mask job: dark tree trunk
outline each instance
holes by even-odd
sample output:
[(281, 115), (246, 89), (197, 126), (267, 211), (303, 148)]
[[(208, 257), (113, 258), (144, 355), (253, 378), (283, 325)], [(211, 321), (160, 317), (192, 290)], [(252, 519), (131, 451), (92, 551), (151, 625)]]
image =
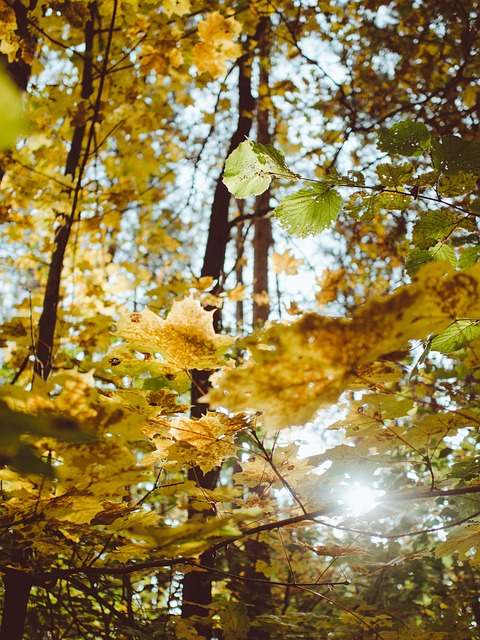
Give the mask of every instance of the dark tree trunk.
[(27, 608), (31, 589), (33, 585), (26, 573), (20, 570), (11, 570), (3, 576), (4, 592), (4, 599), (1, 628), (0, 629), (0, 640), (22, 640), (26, 619)]
[[(210, 276), (217, 281), (215, 291), (221, 290), (227, 244), (230, 238), (229, 207), (231, 195), (222, 181), (223, 170), (217, 181), (212, 205), (208, 235), (201, 276)], [(237, 127), (230, 140), (227, 156), (250, 134), (255, 109), (255, 99), (252, 94), (251, 73), (252, 59), (253, 53), (249, 52), (239, 59), (238, 100), (238, 120)], [(189, 618), (193, 616), (208, 617), (209, 611), (208, 606), (212, 600), (212, 590), (213, 574), (208, 572), (193, 571), (185, 575), (183, 585), (182, 617)], [(195, 372), (192, 377), (192, 417), (199, 417), (207, 411), (207, 405), (198, 403), (199, 398), (208, 391), (208, 379), (211, 372)], [(210, 489), (216, 486), (220, 470), (216, 469), (205, 474), (197, 467), (189, 470), (189, 479), (194, 479), (200, 487)], [(207, 622), (202, 621), (195, 624), (196, 631), (205, 638), (211, 638), (211, 625)], [(200, 563), (204, 566), (213, 568), (215, 559), (213, 554), (207, 550), (200, 558)], [(261, 19), (254, 40), (258, 40), (259, 35), (265, 27), (265, 20)], [(220, 319), (218, 311), (215, 315), (215, 331), (219, 329)], [(212, 510), (207, 510), (200, 515), (205, 518), (215, 515)], [(199, 513), (191, 512), (189, 517), (199, 517)]]
[[(78, 220), (77, 212), (82, 186), (82, 179), (88, 160), (94, 136), (95, 121), (100, 108), (102, 93), (105, 81), (109, 56), (112, 40), (118, 0), (114, 0), (111, 21), (104, 56), (103, 66), (99, 81), (93, 116), (90, 123), (87, 140), (82, 150), (86, 128), (83, 124), (75, 129), (66, 163), (65, 174), (76, 175), (76, 184), (74, 189), (70, 213), (59, 221), (59, 225), (56, 231), (54, 246), (47, 279), (43, 308), (38, 327), (38, 336), (35, 351), (35, 361), (34, 370), (36, 374), (46, 380), (50, 374), (53, 364), (53, 356), (55, 337), (55, 330), (58, 318), (58, 307), (61, 297), (60, 287), (64, 260), (73, 224)], [(97, 5), (93, 1), (90, 5), (90, 18), (85, 27), (85, 40), (86, 48), (84, 59), (81, 96), (84, 100), (93, 94), (92, 80), (93, 76), (92, 62), (93, 50), (94, 21)]]

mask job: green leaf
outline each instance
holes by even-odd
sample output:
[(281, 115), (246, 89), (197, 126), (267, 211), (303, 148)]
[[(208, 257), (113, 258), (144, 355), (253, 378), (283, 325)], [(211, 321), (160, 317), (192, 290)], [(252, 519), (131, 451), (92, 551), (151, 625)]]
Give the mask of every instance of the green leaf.
[[(447, 540), (439, 545), (436, 550), (435, 555), (438, 558), (458, 552), (462, 557), (469, 557), (471, 549), (477, 549), (480, 543), (480, 524), (476, 521), (472, 521), (464, 526), (451, 532)], [(478, 566), (479, 558), (478, 550), (471, 561)]]
[(247, 613), (246, 605), (242, 602), (238, 602), (228, 601), (219, 615), (225, 640), (246, 640), (250, 626), (250, 622)]
[(383, 186), (390, 187), (400, 187), (408, 183), (413, 173), (413, 165), (410, 163), (406, 163), (399, 165), (394, 165), (387, 163), (377, 165), (376, 172), (380, 182)]
[(458, 319), (451, 324), (443, 333), (434, 337), (431, 342), (430, 349), (446, 354), (456, 351), (463, 348), (474, 339), (480, 336), (480, 320), (476, 319)]
[(478, 175), (480, 174), (480, 143), (476, 141), (466, 141), (456, 136), (451, 135), (447, 135), (432, 142), (432, 160), (434, 168), (447, 175), (454, 175), (463, 172)]
[(381, 135), (377, 145), (380, 150), (392, 154), (396, 154), (406, 156), (419, 156), (429, 147), (430, 137), (427, 127), (422, 123), (417, 123), (407, 120), (394, 125), (386, 132)]
[(382, 192), (375, 196), (376, 200), (376, 206), (378, 210), (383, 209), (388, 211), (393, 210), (405, 211), (410, 205), (413, 198), (409, 195), (398, 193), (386, 192)]
[(407, 255), (405, 263), (405, 269), (408, 275), (412, 277), (419, 271), (422, 266), (435, 260), (428, 250), (415, 248)]
[(262, 145), (246, 139), (229, 156), (226, 161), (223, 182), (231, 193), (238, 198), (243, 198), (264, 193), (270, 185), (272, 178), (276, 176), (282, 176), (292, 178), (299, 177), (289, 170), (285, 163), (283, 154), (270, 145)]
[(480, 254), (480, 246), (470, 246), (465, 248), (458, 261), (458, 265), (461, 269), (465, 269), (470, 267), (474, 265), (479, 260)]
[(447, 210), (440, 210), (438, 211), (428, 211), (416, 220), (413, 229), (412, 239), (414, 244), (421, 249), (427, 249), (433, 246), (438, 240), (447, 238), (458, 224), (455, 216)]
[(434, 261), (446, 261), (453, 266), (456, 267), (457, 263), (457, 258), (455, 253), (451, 247), (440, 242), (438, 242), (435, 246), (431, 247), (428, 251), (433, 257)]
[(478, 177), (474, 174), (461, 171), (453, 175), (442, 175), (438, 182), (438, 192), (442, 195), (448, 197), (457, 197), (475, 191)]
[(313, 183), (299, 191), (282, 199), (274, 212), (280, 223), (289, 233), (302, 237), (319, 233), (331, 225), (337, 219), (342, 203), (342, 199), (338, 192), (323, 183), (315, 184)]

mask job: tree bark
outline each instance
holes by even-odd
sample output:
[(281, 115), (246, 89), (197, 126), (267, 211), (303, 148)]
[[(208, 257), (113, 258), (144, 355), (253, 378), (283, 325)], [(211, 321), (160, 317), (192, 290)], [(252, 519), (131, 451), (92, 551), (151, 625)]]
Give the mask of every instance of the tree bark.
[[(49, 377), (53, 364), (53, 354), (55, 338), (55, 330), (58, 318), (58, 306), (61, 298), (60, 289), (64, 260), (73, 224), (77, 221), (77, 210), (82, 187), (82, 179), (88, 160), (90, 150), (94, 137), (94, 130), (96, 119), (100, 106), (112, 40), (118, 0), (114, 0), (111, 21), (104, 53), (104, 61), (95, 103), (94, 112), (90, 124), (88, 137), (82, 154), (82, 144), (85, 132), (85, 126), (80, 126), (75, 129), (70, 150), (66, 161), (65, 174), (77, 175), (70, 213), (60, 220), (60, 224), (56, 231), (53, 250), (47, 280), (42, 313), (39, 321), (37, 341), (35, 351), (35, 361), (34, 370), (36, 374), (45, 380)], [(90, 20), (86, 22), (85, 33), (86, 49), (84, 59), (81, 96), (84, 100), (93, 94), (92, 76), (94, 20), (96, 13), (96, 2), (91, 2), (90, 7)]]
[[(231, 195), (222, 181), (223, 170), (216, 183), (211, 212), (209, 229), (201, 276), (210, 276), (217, 281), (213, 292), (218, 292), (222, 286), (221, 279), (223, 274), (227, 245), (230, 238), (229, 209)], [(213, 573), (192, 571), (185, 575), (183, 585), (182, 617), (199, 616), (205, 620), (196, 623), (195, 628), (202, 637), (211, 638), (211, 626), (207, 621), (209, 614), (209, 605), (212, 601), (212, 591)], [(250, 134), (255, 108), (255, 99), (252, 94), (251, 68), (252, 64), (252, 53), (248, 52), (238, 60), (239, 71), (238, 86), (238, 118), (237, 127), (230, 140), (227, 156)], [(208, 390), (208, 379), (211, 372), (196, 372), (192, 373), (192, 417), (199, 417), (207, 412), (208, 406), (197, 402)], [(200, 487), (210, 489), (216, 487), (220, 469), (215, 469), (204, 475), (200, 468), (196, 467), (188, 471), (188, 479), (194, 479)], [(199, 559), (203, 566), (214, 567), (215, 554), (207, 550)], [(220, 315), (217, 310), (214, 317), (215, 330), (219, 331)], [(261, 18), (257, 31), (258, 35), (264, 29), (265, 21)], [(213, 510), (207, 510), (200, 516), (206, 518), (214, 516)], [(199, 517), (198, 513), (190, 512), (189, 517)]]
[(4, 600), (0, 633), (0, 640), (22, 640), (26, 620), (27, 608), (31, 589), (33, 585), (26, 573), (20, 570), (15, 570), (7, 573), (3, 576), (4, 592)]
[[(255, 215), (253, 247), (254, 251), (254, 266), (253, 289), (254, 293), (253, 312), (253, 326), (263, 324), (268, 318), (270, 313), (269, 290), (268, 276), (269, 272), (268, 264), (269, 252), (272, 242), (272, 230), (270, 218), (265, 217), (270, 208), (270, 188), (256, 198), (254, 214)], [(269, 54), (270, 50), (269, 35), (269, 28), (265, 28), (259, 41), (259, 98), (256, 111), (257, 125), (257, 141), (264, 145), (271, 144), (271, 139), (269, 127), (269, 110), (265, 105), (264, 101), (269, 94)]]

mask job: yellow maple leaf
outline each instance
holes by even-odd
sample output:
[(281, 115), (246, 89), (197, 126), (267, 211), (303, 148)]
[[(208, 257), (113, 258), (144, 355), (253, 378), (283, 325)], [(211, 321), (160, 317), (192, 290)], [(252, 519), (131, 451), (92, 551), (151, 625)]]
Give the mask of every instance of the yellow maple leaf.
[(317, 280), (317, 284), (320, 286), (321, 290), (315, 293), (316, 300), (319, 306), (322, 306), (332, 301), (336, 300), (340, 286), (344, 281), (345, 269), (341, 268), (335, 270), (325, 269), (322, 275), (322, 277)]
[[(235, 456), (239, 446), (234, 444), (228, 436), (241, 428), (242, 424), (238, 424), (236, 428), (232, 428), (232, 421), (227, 418), (223, 419), (214, 413), (209, 413), (199, 419), (183, 418), (157, 421), (157, 430), (149, 429), (148, 434), (157, 448), (157, 452), (150, 455), (149, 460), (161, 459), (164, 465), (168, 466), (169, 470), (198, 466), (205, 472), (222, 463), (225, 458)], [(167, 432), (174, 442), (156, 437), (158, 435), (165, 435)]]
[(205, 311), (198, 302), (191, 296), (181, 301), (174, 302), (166, 321), (147, 308), (140, 313), (134, 313), (120, 319), (117, 325), (117, 335), (129, 341), (131, 347), (141, 352), (146, 352), (152, 354), (158, 353), (179, 371), (185, 371), (191, 369), (204, 369), (213, 368), (218, 365), (222, 357), (233, 342), (233, 338), (216, 334), (213, 327), (213, 311)]
[(191, 0), (163, 0), (162, 5), (165, 11), (166, 15), (170, 18), (174, 14), (181, 17), (191, 12)]
[(273, 271), (277, 274), (285, 273), (287, 275), (296, 275), (298, 272), (298, 268), (304, 263), (303, 259), (298, 259), (294, 257), (289, 249), (281, 254), (274, 251), (271, 256), (272, 262), (272, 267)]
[(197, 43), (194, 47), (194, 62), (200, 72), (210, 72), (213, 78), (217, 78), (223, 76), (227, 71), (226, 61), (236, 59), (241, 55), (242, 51), (241, 45), (232, 41), (240, 34), (241, 28), (241, 24), (233, 18), (225, 18), (217, 11), (208, 15), (206, 19), (200, 22), (198, 28), (198, 32), (202, 42)]
[(212, 404), (234, 410), (252, 409), (263, 412), (266, 428), (277, 429), (290, 424), (302, 424), (310, 420), (317, 410), (336, 402), (340, 394), (347, 389), (367, 388), (371, 384), (385, 381), (384, 371), (390, 369), (391, 364), (378, 361), (383, 355), (405, 348), (410, 340), (423, 339), (432, 332), (441, 333), (457, 317), (476, 317), (480, 315), (480, 264), (461, 272), (456, 272), (445, 263), (433, 263), (424, 267), (413, 284), (401, 287), (390, 296), (374, 298), (356, 311), (351, 320), (326, 317), (310, 313), (289, 325), (275, 325), (252, 341), (250, 348), (252, 356), (245, 366), (226, 371), (221, 382), (221, 389), (215, 389), (204, 399)]

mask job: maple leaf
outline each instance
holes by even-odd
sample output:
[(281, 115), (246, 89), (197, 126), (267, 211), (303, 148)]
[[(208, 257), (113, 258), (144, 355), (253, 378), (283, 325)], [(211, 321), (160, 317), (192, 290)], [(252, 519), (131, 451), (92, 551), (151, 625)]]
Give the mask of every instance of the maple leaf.
[(285, 273), (287, 275), (296, 275), (300, 266), (304, 264), (304, 260), (295, 258), (292, 254), (290, 249), (288, 249), (282, 253), (273, 252), (271, 256), (272, 262), (272, 268), (275, 274)]
[[(157, 426), (151, 425), (148, 430), (148, 434), (157, 448), (157, 452), (150, 455), (149, 460), (161, 459), (167, 465), (170, 470), (198, 466), (205, 472), (220, 464), (226, 457), (235, 457), (239, 446), (233, 443), (227, 436), (233, 433), (241, 427), (241, 422), (232, 431), (232, 422), (228, 420), (224, 421), (214, 413), (209, 413), (200, 419), (180, 418), (157, 421)], [(165, 439), (160, 439), (155, 436), (168, 434), (174, 442)]]
[(233, 41), (240, 33), (242, 25), (233, 18), (225, 18), (216, 10), (199, 23), (198, 32), (202, 42), (197, 43), (194, 47), (194, 62), (200, 72), (209, 72), (214, 79), (221, 77), (227, 72), (227, 68), (226, 61), (238, 58), (242, 52), (241, 46)]
[(351, 319), (324, 317), (311, 312), (288, 326), (279, 324), (251, 339), (249, 346), (252, 356), (243, 367), (226, 371), (222, 377), (221, 388), (212, 390), (205, 399), (213, 404), (235, 410), (250, 408), (264, 412), (266, 428), (276, 429), (292, 424), (302, 424), (311, 419), (315, 411), (336, 401), (343, 391), (350, 388), (366, 388), (374, 381), (383, 382), (385, 370), (390, 371), (390, 364), (377, 361), (380, 357), (405, 347), (411, 339), (423, 339), (433, 332), (442, 332), (456, 316), (477, 317), (480, 313), (480, 264), (465, 272), (455, 272), (444, 263), (432, 263), (423, 269), (414, 283), (400, 288), (390, 296), (374, 298), (356, 312)]
[[(190, 297), (178, 302), (174, 302), (171, 311), (165, 321), (147, 308), (140, 313), (134, 313), (120, 319), (117, 325), (117, 335), (127, 340), (132, 348), (141, 352), (158, 353), (171, 365), (178, 371), (185, 371), (191, 369), (206, 369), (215, 367), (220, 363), (223, 356), (233, 342), (233, 338), (216, 334), (213, 327), (213, 311), (204, 311), (199, 302)], [(158, 364), (158, 359), (152, 359), (152, 366)]]
[(162, 5), (165, 11), (166, 15), (170, 18), (174, 14), (179, 16), (183, 16), (187, 14), (191, 11), (191, 0), (163, 0)]

